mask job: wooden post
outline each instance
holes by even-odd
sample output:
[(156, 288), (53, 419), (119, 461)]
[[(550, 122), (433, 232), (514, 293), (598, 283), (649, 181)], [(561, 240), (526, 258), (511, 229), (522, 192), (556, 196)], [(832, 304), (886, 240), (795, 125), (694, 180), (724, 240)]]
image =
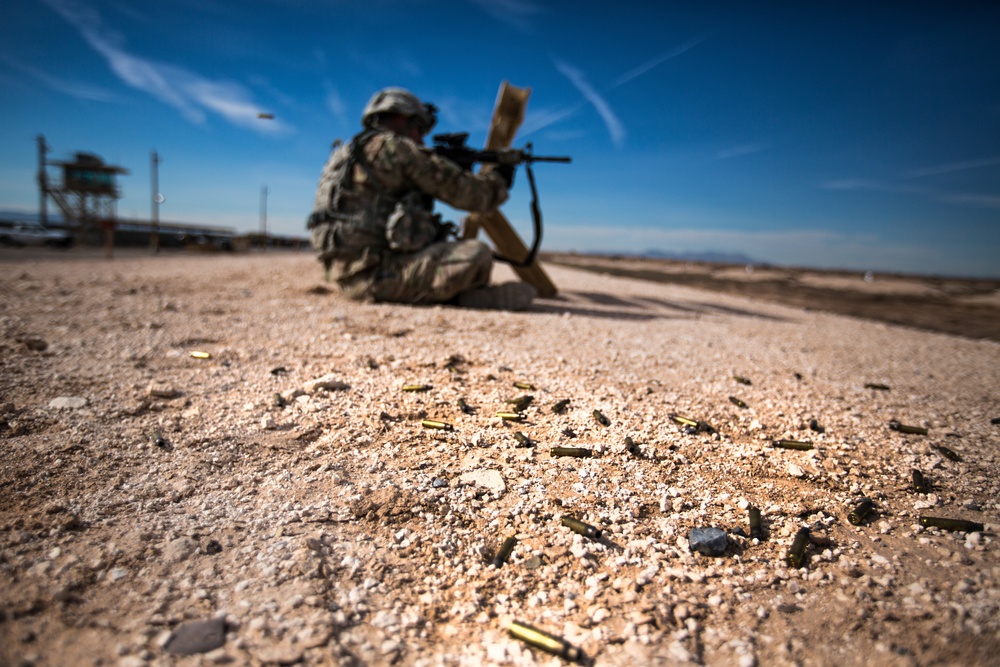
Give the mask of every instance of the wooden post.
[[(514, 137), (523, 120), (530, 89), (513, 87), (504, 81), (500, 87), (485, 148), (489, 150), (504, 150), (511, 147)], [(480, 228), (490, 237), (500, 255), (516, 260), (524, 260), (530, 252), (503, 214), (498, 209), (485, 213), (473, 213), (468, 216), (463, 233), (465, 239), (475, 238)], [(534, 286), (541, 297), (551, 297), (557, 293), (557, 289), (536, 259), (528, 267), (512, 266), (517, 275), (524, 281)]]

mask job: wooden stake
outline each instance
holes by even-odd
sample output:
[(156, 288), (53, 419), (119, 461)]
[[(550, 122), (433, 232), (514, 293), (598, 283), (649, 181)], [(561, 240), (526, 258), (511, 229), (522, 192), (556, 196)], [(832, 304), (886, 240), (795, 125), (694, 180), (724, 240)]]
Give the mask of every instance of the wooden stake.
[[(505, 81), (500, 86), (485, 150), (504, 150), (511, 147), (514, 137), (523, 120), (530, 89), (513, 87)], [(480, 228), (491, 238), (499, 254), (517, 261), (525, 259), (530, 252), (504, 215), (498, 209), (485, 213), (473, 213), (468, 216), (463, 232), (463, 238), (472, 239), (476, 237)], [(511, 266), (522, 280), (534, 286), (541, 297), (551, 297), (557, 293), (557, 289), (536, 259), (527, 267)], [(483, 167), (492, 169), (491, 164)]]

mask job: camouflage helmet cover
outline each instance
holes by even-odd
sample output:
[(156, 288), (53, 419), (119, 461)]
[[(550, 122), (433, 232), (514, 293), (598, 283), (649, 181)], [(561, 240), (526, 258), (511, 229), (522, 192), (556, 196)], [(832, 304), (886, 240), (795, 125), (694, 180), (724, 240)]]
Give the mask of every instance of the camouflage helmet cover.
[(432, 104), (425, 103), (408, 90), (396, 87), (389, 87), (378, 91), (368, 102), (363, 112), (362, 123), (366, 128), (372, 128), (377, 117), (381, 114), (401, 114), (408, 117), (416, 117), (423, 123), (425, 132), (429, 132), (436, 123), (437, 108)]

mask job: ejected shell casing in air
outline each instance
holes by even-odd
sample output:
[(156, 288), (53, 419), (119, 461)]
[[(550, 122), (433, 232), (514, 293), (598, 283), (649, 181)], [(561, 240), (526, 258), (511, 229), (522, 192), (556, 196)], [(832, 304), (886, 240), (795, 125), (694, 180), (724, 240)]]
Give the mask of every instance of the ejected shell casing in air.
[(928, 493), (929, 488), (921, 471), (913, 469), (911, 474), (912, 482), (912, 486), (915, 492), (923, 494)]
[(433, 386), (426, 384), (413, 384), (411, 385), (405, 385), (402, 387), (402, 391), (407, 392), (422, 392), (430, 390)]
[(928, 429), (921, 427), (903, 424), (894, 419), (889, 421), (889, 429), (906, 434), (927, 435), (928, 433)]
[(558, 414), (564, 412), (570, 403), (570, 399), (563, 399), (554, 404), (551, 410), (553, 413)]
[(606, 427), (610, 425), (610, 420), (598, 410), (594, 410), (592, 414), (596, 421), (601, 425)]
[(445, 422), (434, 420), (425, 419), (421, 421), (422, 426), (426, 428), (440, 430), (452, 430), (453, 426), (450, 424)]
[(573, 646), (563, 639), (542, 631), (529, 625), (512, 621), (508, 628), (509, 635), (530, 645), (571, 662), (583, 662), (584, 655), (581, 650)]
[(535, 386), (529, 382), (519, 381), (512, 383), (514, 387), (522, 390), (531, 391), (535, 390)]
[(493, 560), (492, 563), (494, 567), (499, 568), (505, 564), (509, 558), (517, 542), (516, 537), (512, 536), (506, 538)]
[(805, 441), (783, 440), (776, 440), (772, 442), (772, 447), (787, 449), (804, 451), (813, 449), (813, 443)]
[(741, 408), (746, 408), (748, 407), (746, 403), (740, 399), (734, 396), (730, 396), (728, 400), (733, 404)]
[(759, 540), (762, 539), (762, 535), (761, 512), (759, 508), (752, 506), (748, 509), (750, 529), (750, 538)]
[(807, 543), (809, 542), (810, 532), (808, 528), (801, 528), (797, 532), (792, 545), (786, 559), (789, 565), (794, 568), (800, 568), (804, 559), (804, 554)]
[(859, 503), (848, 515), (848, 519), (852, 525), (859, 525), (863, 523), (865, 519), (871, 512), (873, 508), (873, 503), (871, 499), (867, 498), (863, 498)]
[(587, 448), (567, 447), (555, 447), (550, 449), (550, 456), (556, 457), (560, 457), (564, 456), (569, 457), (592, 457), (592, 450)]
[(603, 531), (591, 525), (572, 517), (564, 516), (561, 519), (562, 525), (568, 527), (574, 532), (594, 540), (600, 539)]
[(939, 517), (919, 516), (919, 524), (926, 527), (934, 527), (949, 531), (962, 532), (982, 532), (984, 529), (984, 524), (967, 520), (943, 518)]

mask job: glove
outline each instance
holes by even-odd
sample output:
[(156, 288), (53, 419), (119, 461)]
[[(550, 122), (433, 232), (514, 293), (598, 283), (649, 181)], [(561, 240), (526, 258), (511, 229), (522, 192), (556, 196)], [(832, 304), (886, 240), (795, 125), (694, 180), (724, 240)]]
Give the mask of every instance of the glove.
[(502, 164), (502, 163), (495, 166), (494, 171), (502, 180), (508, 190), (512, 187), (516, 165), (510, 164)]

